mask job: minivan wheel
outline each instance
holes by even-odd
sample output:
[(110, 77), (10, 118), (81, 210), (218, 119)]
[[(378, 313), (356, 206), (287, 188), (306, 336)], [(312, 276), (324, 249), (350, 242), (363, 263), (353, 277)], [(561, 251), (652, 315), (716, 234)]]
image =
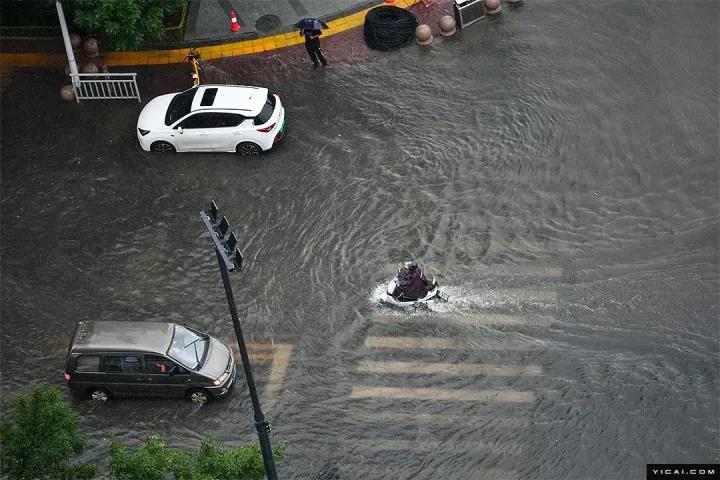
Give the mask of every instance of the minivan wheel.
[(176, 151), (174, 146), (168, 142), (163, 141), (159, 141), (153, 143), (150, 148), (152, 152), (157, 153), (175, 153)]
[(250, 142), (244, 142), (237, 145), (236, 150), (237, 153), (242, 156), (259, 156), (262, 151), (261, 147), (254, 143)]
[(103, 403), (107, 402), (110, 398), (109, 392), (103, 389), (99, 388), (94, 388), (89, 391), (89, 396), (90, 400), (96, 402)]
[(208, 392), (202, 389), (189, 390), (188, 397), (192, 403), (200, 405), (207, 403), (209, 399), (209, 395)]

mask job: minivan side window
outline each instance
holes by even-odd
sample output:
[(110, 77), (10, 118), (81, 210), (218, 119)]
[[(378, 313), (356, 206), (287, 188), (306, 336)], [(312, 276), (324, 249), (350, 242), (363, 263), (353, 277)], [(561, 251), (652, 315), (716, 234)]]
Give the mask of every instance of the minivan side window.
[(106, 355), (104, 358), (104, 372), (111, 373), (125, 373), (134, 374), (142, 372), (142, 365), (138, 356), (134, 355)]
[(75, 370), (78, 372), (100, 372), (100, 355), (83, 355), (78, 357), (76, 361), (76, 366)]
[[(146, 369), (147, 373), (152, 374), (170, 374), (173, 367), (176, 366), (175, 363), (164, 357), (155, 355), (145, 355), (145, 361)], [(174, 373), (178, 373), (177, 371)]]

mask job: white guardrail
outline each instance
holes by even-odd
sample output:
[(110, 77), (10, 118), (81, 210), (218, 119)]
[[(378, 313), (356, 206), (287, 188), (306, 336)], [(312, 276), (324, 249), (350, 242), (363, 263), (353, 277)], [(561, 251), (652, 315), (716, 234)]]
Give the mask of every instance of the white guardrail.
[(132, 99), (136, 99), (141, 102), (139, 90), (137, 86), (136, 73), (78, 73), (80, 74), (70, 74), (74, 88), (76, 100), (78, 103), (82, 100)]

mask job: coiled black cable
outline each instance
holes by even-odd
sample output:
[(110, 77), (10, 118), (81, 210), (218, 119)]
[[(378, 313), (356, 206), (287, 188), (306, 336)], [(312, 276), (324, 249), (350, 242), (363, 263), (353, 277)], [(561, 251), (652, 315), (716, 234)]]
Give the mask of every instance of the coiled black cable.
[(415, 36), (415, 30), (419, 24), (416, 16), (411, 12), (402, 8), (391, 6), (380, 6), (369, 11), (366, 15), (364, 26), (364, 37), (366, 42), (369, 47), (377, 50), (390, 50), (397, 49), (411, 42)]

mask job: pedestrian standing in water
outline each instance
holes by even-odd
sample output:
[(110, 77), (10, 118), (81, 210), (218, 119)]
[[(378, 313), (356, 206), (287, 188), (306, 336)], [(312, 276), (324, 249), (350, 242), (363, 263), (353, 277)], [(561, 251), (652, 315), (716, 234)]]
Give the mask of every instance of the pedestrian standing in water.
[(328, 64), (320, 48), (320, 39), (321, 31), (313, 29), (302, 29), (299, 34), (305, 36), (305, 47), (315, 68), (317, 68), (321, 62), (325, 68)]

